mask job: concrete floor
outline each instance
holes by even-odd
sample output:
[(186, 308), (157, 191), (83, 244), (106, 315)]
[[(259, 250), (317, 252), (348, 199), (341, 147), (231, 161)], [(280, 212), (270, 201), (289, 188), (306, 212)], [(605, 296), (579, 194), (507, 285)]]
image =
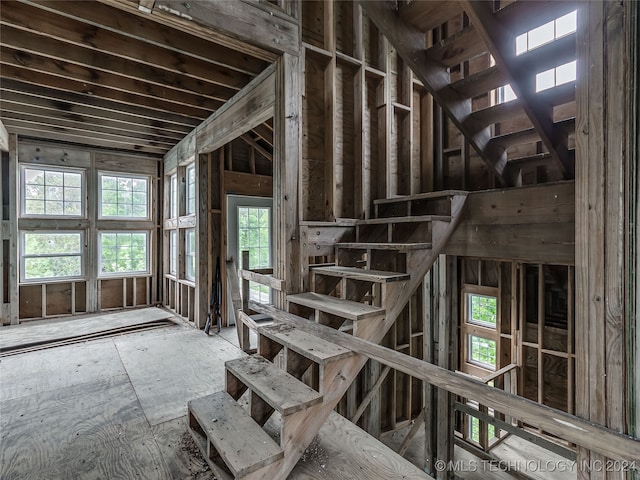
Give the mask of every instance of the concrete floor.
[[(235, 328), (227, 329), (220, 335), (207, 336), (180, 322), (175, 326), (10, 356), (0, 359), (0, 478), (7, 480), (82, 479), (204, 480), (214, 478), (192, 443), (186, 427), (186, 406), (188, 400), (209, 394), (224, 388), (224, 362), (243, 355), (236, 347)], [(335, 413), (330, 418), (290, 478), (318, 479), (383, 478), (429, 479), (424, 473)]]

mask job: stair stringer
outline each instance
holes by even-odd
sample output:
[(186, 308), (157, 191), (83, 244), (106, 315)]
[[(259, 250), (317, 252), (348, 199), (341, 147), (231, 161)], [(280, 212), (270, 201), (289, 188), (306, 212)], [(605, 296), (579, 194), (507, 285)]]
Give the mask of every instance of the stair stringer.
[[(260, 471), (260, 478), (266, 480), (285, 480), (308, 446), (367, 362), (367, 356), (355, 355), (325, 366), (323, 402), (289, 416), (284, 422), (281, 432), (285, 435), (281, 440), (284, 451), (284, 459)], [(438, 221), (434, 222), (432, 248), (410, 252), (407, 264), (416, 267), (410, 274), (410, 279), (397, 284), (398, 301), (391, 305), (385, 316), (367, 321), (358, 328), (357, 336), (378, 345), (401, 313), (413, 294), (419, 286), (435, 261), (444, 249), (448, 240), (459, 224), (467, 195), (453, 195), (451, 201), (451, 222)], [(275, 319), (279, 315), (300, 319), (291, 314), (268, 307), (264, 311), (273, 314)]]

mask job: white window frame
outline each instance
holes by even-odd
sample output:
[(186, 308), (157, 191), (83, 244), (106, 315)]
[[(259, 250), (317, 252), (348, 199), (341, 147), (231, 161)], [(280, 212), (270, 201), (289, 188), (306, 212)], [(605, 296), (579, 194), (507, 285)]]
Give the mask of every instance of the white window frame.
[[(119, 172), (99, 171), (97, 181), (97, 188), (98, 192), (97, 199), (98, 203), (97, 207), (99, 220), (120, 220), (143, 221), (151, 221), (151, 213), (152, 183), (150, 175), (138, 174), (132, 174)], [(131, 179), (146, 180), (147, 184), (147, 190), (146, 194), (147, 198), (147, 202), (146, 207), (147, 213), (146, 217), (111, 215), (103, 215), (102, 210), (102, 180), (103, 176), (109, 176), (119, 178), (126, 178)]]
[(169, 184), (170, 196), (169, 214), (169, 218), (178, 218), (179, 214), (178, 209), (178, 188), (177, 173), (175, 173), (170, 176)]
[[(151, 232), (148, 230), (137, 230), (99, 229), (97, 233), (97, 278), (119, 278), (128, 277), (149, 276), (151, 273), (151, 260), (152, 256), (151, 247)], [(146, 271), (124, 272), (102, 272), (102, 242), (101, 235), (104, 234), (146, 234)]]
[(174, 229), (169, 231), (169, 274), (173, 276), (177, 276), (178, 262), (178, 231)]
[[(189, 229), (185, 229), (185, 245), (184, 252), (185, 250), (184, 261), (184, 274), (186, 280), (194, 282), (196, 277), (197, 271), (196, 254), (195, 249), (196, 235), (195, 228), (191, 228)], [(189, 249), (188, 235), (193, 232), (194, 240), (193, 250), (192, 253)], [(189, 270), (188, 266), (189, 264), (190, 258), (193, 258), (193, 276), (188, 275)]]
[[(80, 168), (51, 166), (47, 165), (29, 164), (20, 164), (20, 217), (25, 218), (63, 219), (64, 218), (87, 218), (86, 199), (87, 195), (86, 182), (86, 173), (85, 169)], [(77, 215), (65, 215), (31, 214), (26, 214), (26, 181), (25, 170), (29, 169), (65, 173), (81, 174), (81, 213)]]
[[(185, 211), (186, 215), (192, 215), (196, 213), (197, 207), (197, 197), (196, 193), (197, 187), (197, 180), (195, 170), (195, 162), (186, 167), (185, 173), (186, 193), (185, 197), (186, 201)], [(194, 171), (194, 183), (190, 185), (189, 181), (190, 171)], [(193, 211), (190, 210), (190, 198), (193, 198)]]
[[(85, 234), (84, 230), (20, 230), (20, 283), (31, 284), (52, 283), (58, 281), (85, 280)], [(80, 252), (76, 254), (53, 254), (31, 255), (25, 254), (25, 238), (26, 234), (71, 234), (80, 236)], [(65, 256), (73, 257), (80, 256), (81, 262), (81, 270), (80, 275), (48, 277), (42, 277), (26, 279), (26, 258), (53, 257), (59, 256)]]

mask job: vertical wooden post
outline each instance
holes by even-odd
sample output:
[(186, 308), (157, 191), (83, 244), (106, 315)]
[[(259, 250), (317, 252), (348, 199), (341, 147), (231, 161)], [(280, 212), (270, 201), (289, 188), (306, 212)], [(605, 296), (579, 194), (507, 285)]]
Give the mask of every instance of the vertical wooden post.
[(10, 307), (9, 308), (9, 320), (12, 325), (19, 323), (19, 263), (18, 251), (19, 237), (18, 224), (19, 206), (18, 187), (20, 180), (20, 174), (18, 162), (18, 137), (14, 134), (9, 134), (9, 173), (13, 181), (9, 180), (9, 270), (8, 287)]
[(196, 284), (195, 307), (195, 316), (194, 321), (196, 328), (201, 329), (205, 326), (209, 304), (209, 296), (211, 289), (211, 280), (209, 276), (209, 266), (211, 259), (209, 255), (208, 246), (209, 239), (208, 236), (208, 223), (210, 206), (209, 189), (208, 160), (208, 154), (200, 155), (196, 154), (196, 160), (195, 164), (197, 184), (196, 193), (196, 237), (195, 253), (198, 260), (196, 267)]
[[(439, 280), (438, 339), (437, 360), (440, 367), (454, 369), (454, 356), (456, 341), (454, 332), (458, 317), (458, 304), (457, 257), (440, 255), (438, 260), (439, 270)], [(448, 463), (453, 459), (454, 437), (454, 421), (453, 395), (440, 388), (437, 393), (437, 436), (436, 453), (437, 459)], [(448, 471), (438, 471), (435, 476), (438, 480), (448, 478)]]
[[(578, 55), (576, 102), (576, 301), (575, 320), (576, 342), (576, 414), (582, 417), (621, 432), (629, 431), (627, 375), (635, 372), (626, 372), (629, 355), (630, 314), (627, 285), (631, 277), (635, 278), (630, 263), (628, 236), (632, 226), (628, 212), (638, 204), (631, 205), (628, 180), (632, 162), (629, 157), (630, 147), (637, 143), (637, 131), (630, 135), (630, 93), (636, 69), (630, 68), (629, 58), (631, 31), (638, 29), (637, 23), (628, 22), (637, 12), (636, 2), (579, 2)], [(625, 472), (604, 472), (579, 469), (578, 479), (624, 478)], [(600, 456), (579, 447), (578, 464), (605, 460)]]
[(298, 190), (299, 178), (299, 167), (301, 155), (301, 116), (302, 74), (300, 57), (284, 54), (278, 61), (274, 118), (274, 146), (273, 179), (274, 224), (279, 226), (274, 236), (274, 275), (278, 278), (286, 280), (286, 291), (275, 295), (274, 302), (276, 307), (285, 308), (286, 293), (299, 293), (302, 283), (302, 253), (300, 248)]
[[(424, 360), (430, 363), (434, 363), (434, 308), (433, 293), (437, 282), (433, 281), (437, 265), (437, 261), (432, 268), (425, 276), (423, 282), (423, 311), (424, 333), (423, 337), (424, 345)], [(436, 409), (436, 405), (434, 399), (434, 387), (427, 382), (423, 382), (424, 389), (425, 427), (425, 438), (424, 463), (425, 471), (431, 476), (435, 475), (435, 471), (433, 463), (435, 459), (435, 447)]]

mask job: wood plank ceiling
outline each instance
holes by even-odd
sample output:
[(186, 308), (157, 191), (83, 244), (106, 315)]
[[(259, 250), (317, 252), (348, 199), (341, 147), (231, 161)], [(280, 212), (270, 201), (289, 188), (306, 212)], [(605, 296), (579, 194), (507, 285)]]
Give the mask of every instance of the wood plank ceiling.
[[(79, 1), (3, 1), (0, 5), (0, 118), (9, 132), (25, 136), (161, 156), (263, 70), (275, 59), (275, 54), (252, 47), (238, 47), (238, 42), (220, 42), (202, 29), (187, 29), (173, 17), (157, 10), (150, 14), (138, 8), (138, 2), (129, 0)], [(253, 135), (271, 145), (269, 124)]]

